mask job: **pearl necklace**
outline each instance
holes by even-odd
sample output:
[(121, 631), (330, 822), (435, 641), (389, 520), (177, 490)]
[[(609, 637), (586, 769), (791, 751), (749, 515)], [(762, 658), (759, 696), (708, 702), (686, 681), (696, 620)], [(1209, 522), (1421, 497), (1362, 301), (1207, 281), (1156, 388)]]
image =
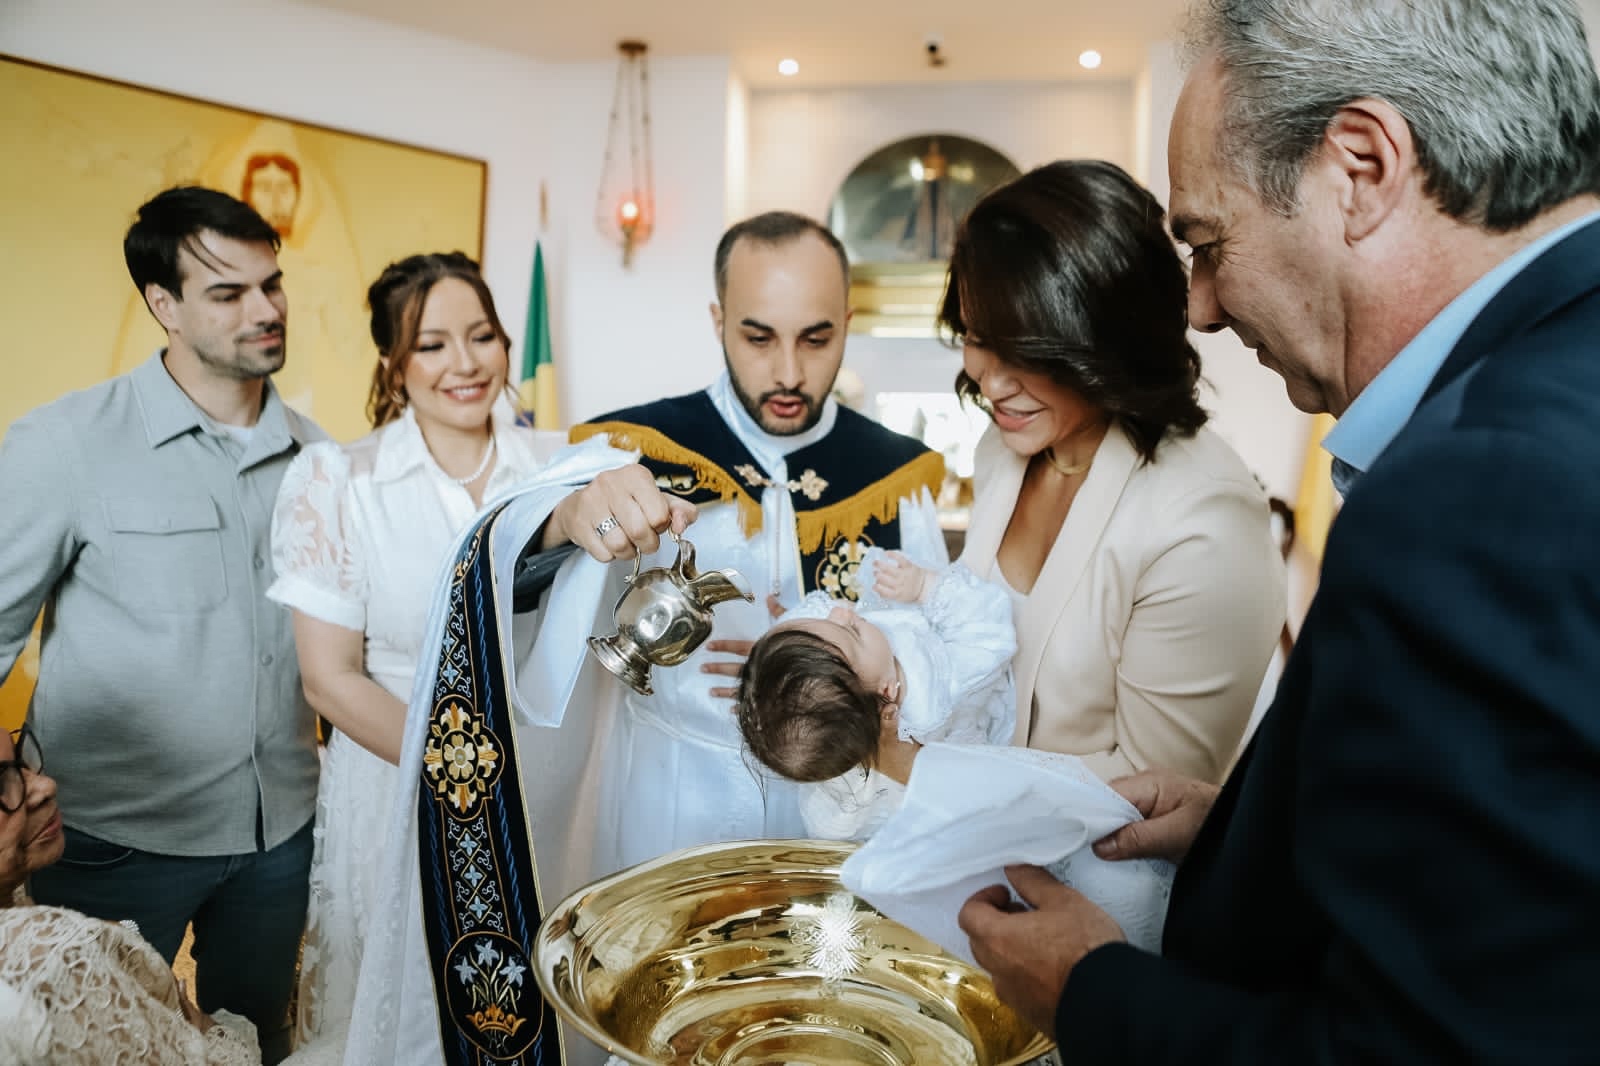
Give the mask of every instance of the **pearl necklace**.
[(1057, 457), (1052, 445), (1045, 450), (1045, 454), (1050, 465), (1057, 473), (1064, 477), (1072, 477), (1087, 471), (1092, 463), (1092, 457), (1080, 464), (1072, 465), (1063, 464)]
[(496, 441), (491, 434), (482, 459), (475, 470), (470, 474), (464, 477), (456, 477), (446, 474), (458, 485), (465, 486), (475, 482), (484, 473), (496, 451)]

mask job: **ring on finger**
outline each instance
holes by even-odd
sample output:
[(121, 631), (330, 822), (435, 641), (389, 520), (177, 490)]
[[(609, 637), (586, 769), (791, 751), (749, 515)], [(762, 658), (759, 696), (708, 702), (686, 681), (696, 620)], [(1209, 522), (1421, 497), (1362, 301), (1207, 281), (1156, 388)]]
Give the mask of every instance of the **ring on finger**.
[(608, 515), (606, 518), (594, 527), (597, 536), (603, 539), (608, 533), (617, 528), (619, 524), (616, 518)]

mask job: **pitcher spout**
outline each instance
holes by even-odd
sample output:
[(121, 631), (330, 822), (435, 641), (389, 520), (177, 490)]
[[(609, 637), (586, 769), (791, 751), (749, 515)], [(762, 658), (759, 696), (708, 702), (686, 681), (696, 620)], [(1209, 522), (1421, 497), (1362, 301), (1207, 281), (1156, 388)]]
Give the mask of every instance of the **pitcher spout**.
[(708, 608), (729, 600), (741, 598), (748, 602), (755, 599), (742, 574), (731, 568), (699, 574), (688, 583), (688, 593), (694, 601)]

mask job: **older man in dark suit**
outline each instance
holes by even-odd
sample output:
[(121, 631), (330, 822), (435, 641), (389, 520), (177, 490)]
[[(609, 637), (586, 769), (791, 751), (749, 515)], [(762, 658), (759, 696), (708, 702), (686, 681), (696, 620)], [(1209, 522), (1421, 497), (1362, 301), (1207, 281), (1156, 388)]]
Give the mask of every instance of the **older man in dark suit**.
[(1600, 84), (1571, 0), (1209, 0), (1192, 23), (1194, 64), (1172, 125), (1172, 228), (1196, 252), (1189, 311), (1196, 329), (1233, 329), (1285, 382), (1296, 406), (1342, 416), (1326, 443), (1347, 501), (1329, 540), (1320, 589), (1257, 739), (1221, 792), (1166, 774), (1145, 774), (1118, 785), (1149, 817), (1099, 845), (1103, 855), (1163, 854), (1182, 859), (1160, 958), (1129, 949), (1105, 914), (1031, 867), (1012, 870), (1014, 885), (1037, 909), (1016, 912), (997, 889), (973, 897), (961, 918), (1003, 995), (1057, 1035), (1074, 1064), (1600, 1063), (1600, 484), (1593, 472), (1600, 436)]

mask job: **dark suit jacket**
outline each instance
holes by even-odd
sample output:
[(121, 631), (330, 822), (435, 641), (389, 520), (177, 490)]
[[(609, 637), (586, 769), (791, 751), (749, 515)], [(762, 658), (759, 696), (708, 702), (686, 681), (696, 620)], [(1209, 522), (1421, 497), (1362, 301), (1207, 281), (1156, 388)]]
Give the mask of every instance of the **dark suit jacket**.
[(1058, 1037), (1069, 1064), (1532, 1064), (1600, 1064), (1600, 224), (1590, 224), (1539, 257), (1484, 310), (1449, 357), (1412, 420), (1351, 492), (1329, 538), (1319, 590), (1257, 739), (1222, 791), (1174, 886), (1161, 959), (1118, 945), (1094, 951), (1075, 969), (1057, 1009)]

